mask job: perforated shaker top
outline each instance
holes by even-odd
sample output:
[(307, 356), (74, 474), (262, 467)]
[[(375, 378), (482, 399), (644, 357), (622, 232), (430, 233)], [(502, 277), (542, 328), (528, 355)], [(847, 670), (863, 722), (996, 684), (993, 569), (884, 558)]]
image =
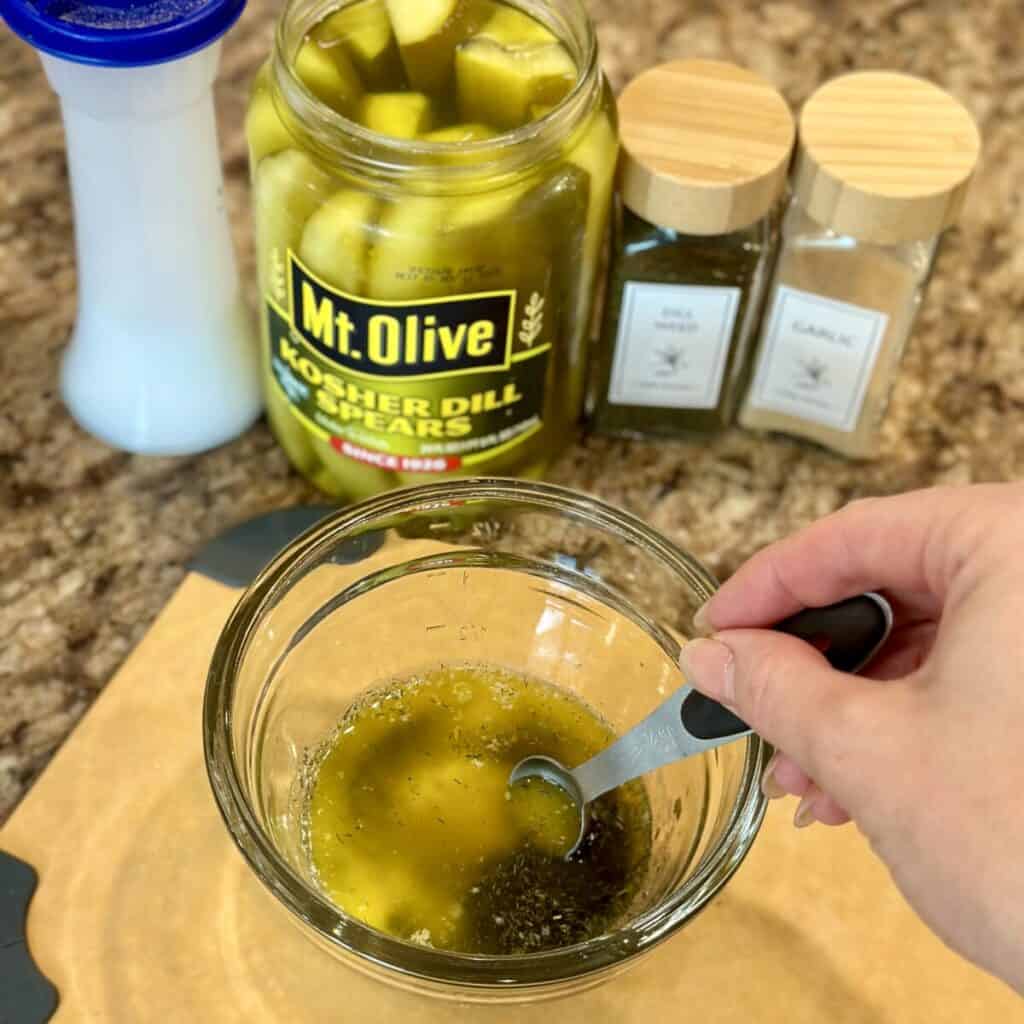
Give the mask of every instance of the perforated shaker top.
[(78, 63), (127, 67), (161, 63), (183, 57), (212, 43), (227, 31), (241, 14), (246, 0), (110, 0), (106, 3), (83, 0), (0, 0), (0, 13), (13, 31), (36, 49)]

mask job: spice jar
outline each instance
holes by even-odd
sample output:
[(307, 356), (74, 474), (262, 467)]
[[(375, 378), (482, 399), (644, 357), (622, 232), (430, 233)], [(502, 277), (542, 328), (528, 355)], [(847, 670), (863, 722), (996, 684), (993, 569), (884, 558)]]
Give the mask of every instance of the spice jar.
[(294, 464), (322, 490), (343, 500), (447, 475), (540, 475), (570, 434), (584, 399), (585, 336), (611, 193), (617, 147), (614, 101), (598, 66), (594, 33), (580, 0), (546, 0), (525, 10), (494, 0), (360, 0), (326, 8), (320, 0), (290, 0), (281, 16), (272, 57), (258, 75), (247, 117), (263, 315), (264, 382), (270, 425)]
[(712, 431), (727, 425), (735, 408), (744, 358), (771, 269), (777, 242), (778, 213), (795, 132), (792, 116), (782, 96), (759, 75), (724, 62), (681, 59), (646, 71), (625, 88), (618, 103), (622, 139), (621, 180), (603, 328), (597, 359), (593, 422), (598, 431), (624, 435), (672, 435)]
[(980, 151), (979, 131), (967, 109), (936, 85), (909, 75), (884, 72), (859, 72), (837, 78), (814, 93), (801, 112), (793, 198), (784, 220), (780, 254), (759, 339), (755, 372), (739, 418), (743, 426), (784, 432), (817, 442), (849, 457), (871, 457), (876, 451), (878, 432), (905, 345), (933, 267), (941, 234), (957, 218)]

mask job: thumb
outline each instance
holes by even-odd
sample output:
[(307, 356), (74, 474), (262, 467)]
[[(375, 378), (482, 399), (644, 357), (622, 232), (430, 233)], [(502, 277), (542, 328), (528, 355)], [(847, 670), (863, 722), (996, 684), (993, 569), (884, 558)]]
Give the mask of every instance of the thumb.
[(689, 683), (742, 718), (759, 735), (784, 752), (811, 778), (840, 798), (845, 787), (839, 775), (850, 771), (850, 762), (858, 757), (865, 733), (866, 703), (873, 694), (868, 684), (852, 675), (833, 670), (822, 654), (801, 639), (767, 630), (735, 629), (685, 643), (680, 655), (680, 666)]

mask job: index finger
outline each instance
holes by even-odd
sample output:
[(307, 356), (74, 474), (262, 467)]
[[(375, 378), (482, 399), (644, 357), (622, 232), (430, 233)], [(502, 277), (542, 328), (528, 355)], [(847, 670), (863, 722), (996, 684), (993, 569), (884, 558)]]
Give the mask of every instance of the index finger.
[[(859, 500), (762, 550), (741, 566), (708, 602), (701, 615), (701, 624), (715, 630), (770, 625), (804, 608), (826, 605), (870, 590), (885, 590), (897, 606), (923, 617), (937, 618), (954, 574), (982, 533), (990, 528), (994, 507), (1003, 516), (1010, 485), (971, 486), (922, 489), (897, 496)], [(1019, 488), (1013, 500), (1019, 505), (1024, 494)]]

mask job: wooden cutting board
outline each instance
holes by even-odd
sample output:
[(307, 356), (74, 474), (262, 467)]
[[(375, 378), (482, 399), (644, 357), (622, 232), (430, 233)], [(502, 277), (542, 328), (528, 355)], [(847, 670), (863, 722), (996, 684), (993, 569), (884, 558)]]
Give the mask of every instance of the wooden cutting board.
[(337, 963), (303, 937), (254, 878), (235, 849), (218, 815), (205, 777), (200, 730), (202, 690), (213, 645), (238, 591), (191, 575), (2, 830), (0, 846), (37, 867), (41, 879), (27, 921), (29, 945), (40, 967), (61, 991), (56, 1022), (219, 1022), (354, 1022), (549, 1024), (655, 1024), (690, 1021), (706, 1024), (971, 1024), (1024, 1024), (1024, 1004), (1005, 987), (952, 955), (917, 921), (854, 829), (795, 831), (789, 823), (793, 805), (776, 801), (748, 859), (717, 901), (684, 931), (623, 976), (580, 996), (532, 1007), (455, 1006), (394, 990)]

